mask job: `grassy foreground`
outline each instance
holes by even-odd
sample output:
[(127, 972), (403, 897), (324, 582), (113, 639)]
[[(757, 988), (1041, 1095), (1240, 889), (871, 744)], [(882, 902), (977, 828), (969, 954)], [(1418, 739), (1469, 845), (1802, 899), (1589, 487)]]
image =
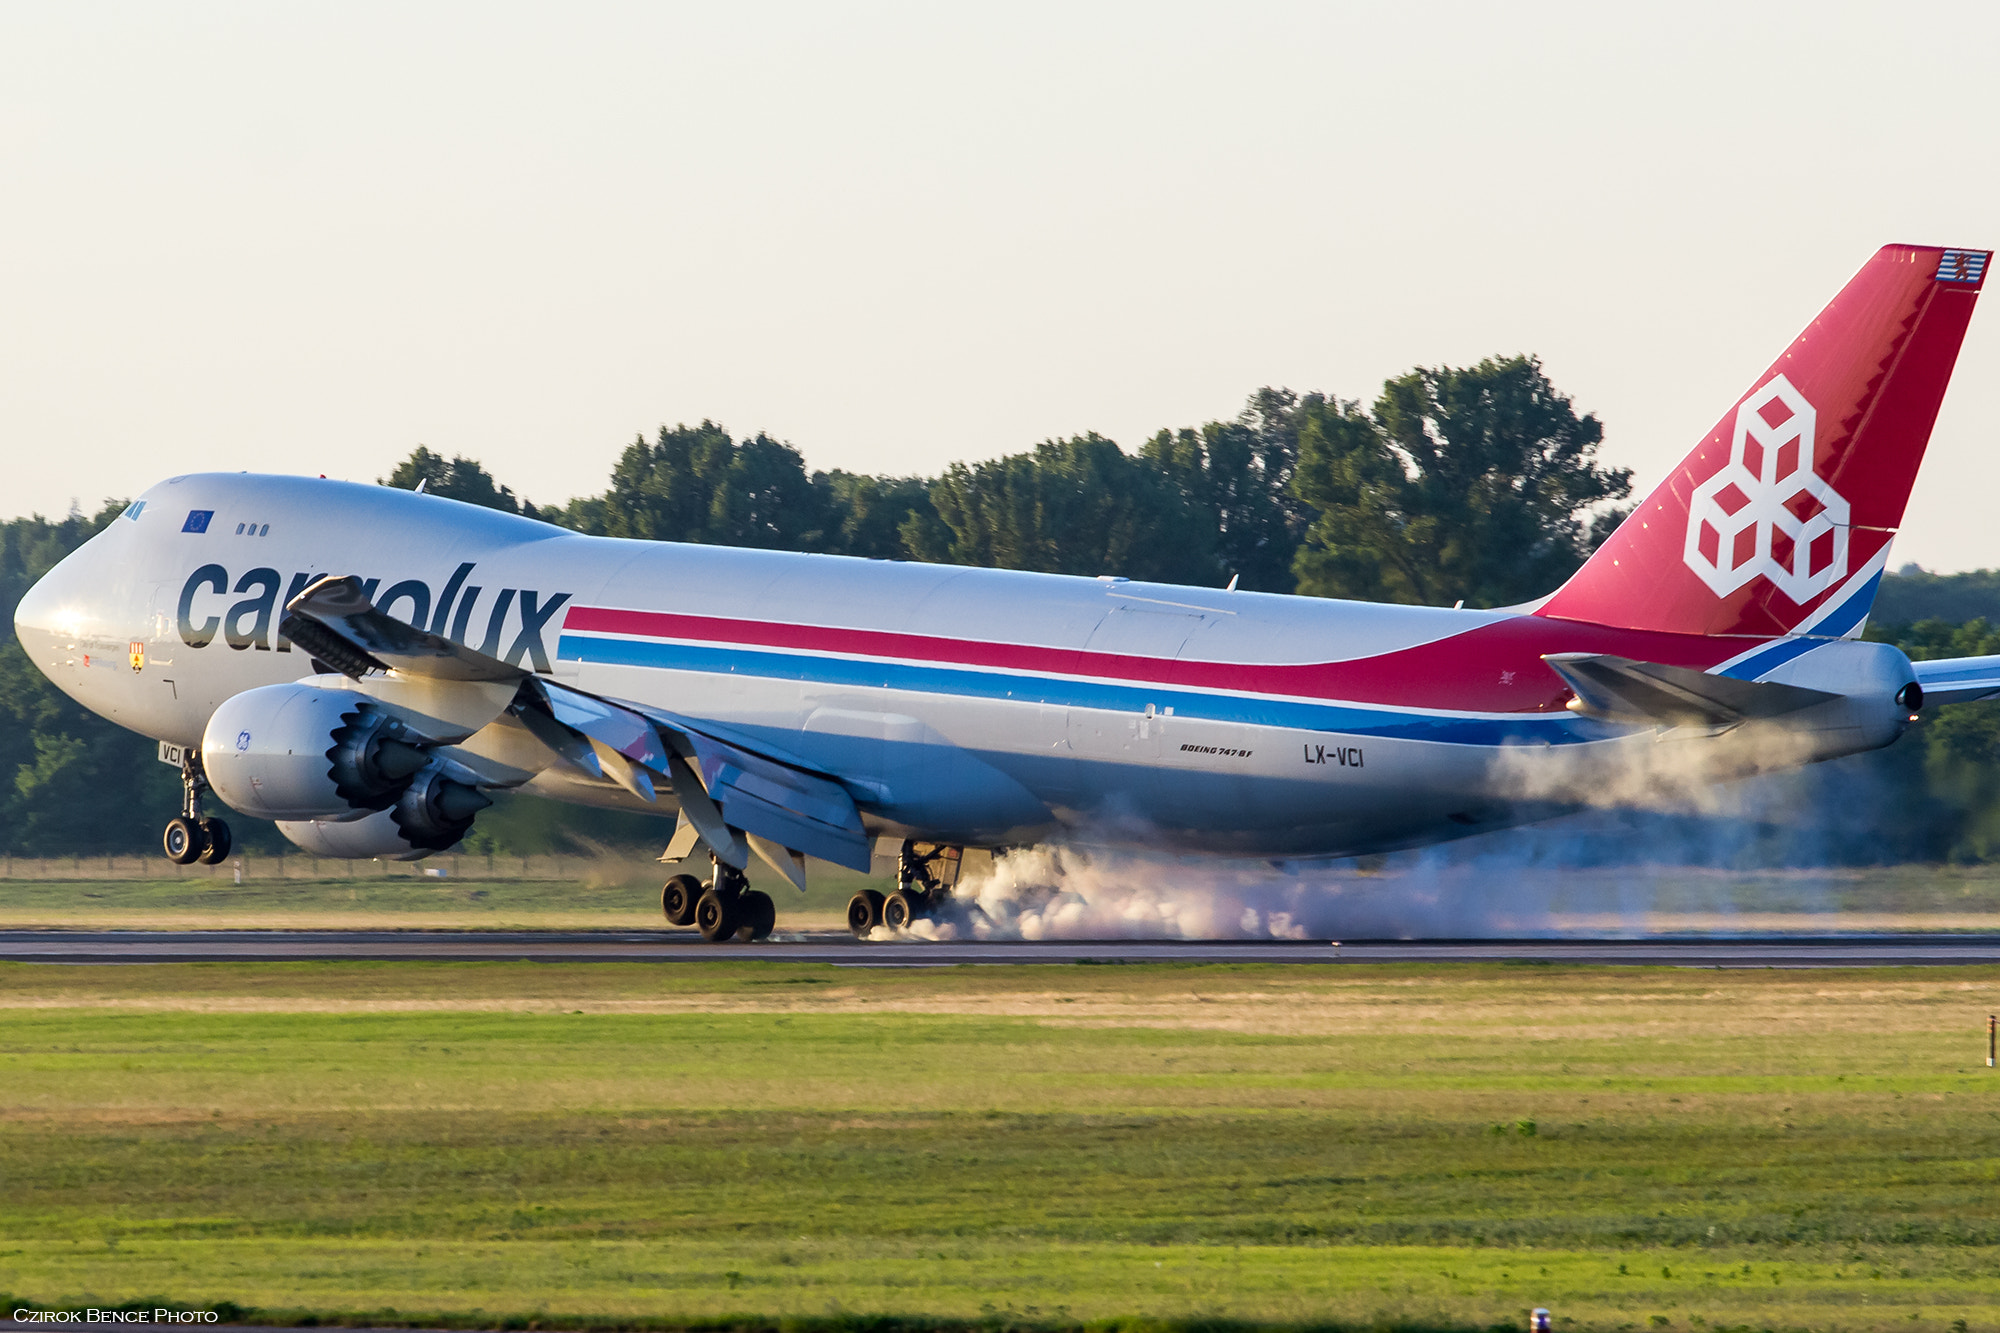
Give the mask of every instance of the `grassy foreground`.
[[(658, 930), (660, 883), (675, 871), (709, 874), (702, 863), (667, 868), (642, 856), (605, 855), (515, 858), (447, 854), (419, 863), (355, 862), (247, 855), (222, 866), (173, 867), (158, 857), (0, 859), (0, 929), (583, 929)], [(2000, 931), (2000, 865), (1923, 865), (1803, 870), (1728, 870), (1646, 865), (1558, 869), (1495, 869), (1475, 862), (1439, 869), (1412, 863), (1337, 872), (1331, 882), (1391, 898), (1437, 894), (1469, 904), (1490, 899), (1497, 885), (1513, 905), (1489, 919), (1477, 911), (1459, 914), (1507, 934), (1522, 920), (1528, 933), (1778, 933), (1800, 931)], [(814, 860), (804, 895), (754, 859), (749, 879), (776, 899), (781, 932), (843, 929), (846, 901), (860, 887), (888, 890), (894, 883), (887, 860), (870, 876)], [(1128, 877), (1150, 881), (1159, 868), (1134, 863)]]
[(867, 970), (718, 961), (684, 965), (224, 964), (81, 968), (0, 964), (0, 1289), (43, 1304), (148, 1298), (413, 1320), (445, 1315), (660, 1318), (900, 1316), (1054, 1323), (1133, 1317), (1486, 1328), (1548, 1304), (1562, 1329), (2000, 1328), (2000, 1076), (1984, 1068), (1984, 1017), (2000, 1005), (2000, 971), (1715, 972), (1531, 967), (1066, 966)]
[[(708, 867), (691, 862), (669, 868), (639, 857), (537, 857), (531, 866), (475, 856), (443, 856), (421, 863), (320, 861), (294, 856), (282, 858), (244, 857), (244, 865), (173, 867), (158, 858), (124, 858), (111, 874), (103, 863), (16, 861), (13, 877), (0, 876), (0, 929), (44, 928), (174, 930), (232, 929), (662, 930), (659, 894), (665, 878), (682, 870), (706, 876)], [(841, 867), (814, 863), (809, 893), (802, 895), (759, 861), (749, 871), (750, 883), (774, 895), (784, 930), (844, 928), (846, 900), (860, 887), (893, 888), (893, 875), (865, 876)]]

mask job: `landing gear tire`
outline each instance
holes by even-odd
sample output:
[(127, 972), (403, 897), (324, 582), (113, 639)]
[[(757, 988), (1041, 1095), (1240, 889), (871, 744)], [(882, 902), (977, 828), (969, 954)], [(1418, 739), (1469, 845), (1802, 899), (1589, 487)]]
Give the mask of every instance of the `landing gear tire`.
[(754, 890), (743, 894), (739, 900), (740, 922), (737, 934), (739, 938), (750, 941), (763, 940), (770, 935), (775, 925), (775, 903), (768, 894)]
[(919, 891), (900, 889), (884, 898), (880, 911), (881, 923), (895, 930), (907, 930), (913, 921), (925, 915), (929, 906), (928, 896)]
[(724, 942), (734, 937), (743, 923), (737, 894), (721, 894), (712, 888), (703, 893), (696, 905), (695, 923), (702, 937), (710, 943)]
[(162, 842), (165, 854), (170, 861), (179, 865), (194, 864), (202, 855), (204, 844), (200, 829), (196, 821), (178, 815), (169, 821), (164, 830)]
[(702, 883), (692, 875), (682, 874), (670, 878), (662, 888), (661, 904), (664, 917), (670, 926), (684, 927), (695, 923), (698, 903), (704, 891)]
[(883, 923), (885, 898), (880, 892), (871, 889), (858, 892), (851, 898), (847, 908), (847, 920), (850, 931), (858, 938), (866, 939), (875, 927)]
[(161, 844), (168, 859), (178, 865), (188, 865), (199, 861), (211, 865), (218, 864), (228, 856), (232, 846), (231, 832), (225, 822), (202, 815), (203, 796), (210, 791), (198, 749), (184, 750), (180, 761), (182, 788), (182, 811), (167, 823)]
[(199, 821), (198, 828), (203, 844), (199, 859), (203, 864), (212, 865), (220, 864), (228, 857), (233, 845), (232, 833), (226, 822), (215, 818), (204, 818)]

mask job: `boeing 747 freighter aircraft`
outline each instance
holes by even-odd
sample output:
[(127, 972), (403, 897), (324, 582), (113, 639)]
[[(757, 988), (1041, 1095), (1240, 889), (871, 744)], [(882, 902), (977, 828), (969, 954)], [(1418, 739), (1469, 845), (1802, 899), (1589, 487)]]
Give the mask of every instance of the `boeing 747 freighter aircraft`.
[(669, 855), (710, 854), (713, 879), (676, 876), (662, 894), (667, 919), (716, 940), (767, 935), (776, 909), (742, 873), (755, 853), (803, 887), (805, 855), (864, 869), (879, 838), (901, 848), (898, 892), (856, 895), (852, 926), (904, 925), (941, 905), (940, 868), (965, 848), (1005, 848), (1064, 838), (1269, 858), (1319, 858), (1403, 848), (1531, 820), (1662, 783), (1717, 780), (1887, 746), (1926, 704), (2000, 694), (2000, 657), (1917, 663), (1860, 635), (1987, 268), (1989, 252), (1895, 245), (1878, 252), (1571, 580), (1539, 603), (1494, 611), (1382, 605), (1006, 571), (593, 537), (424, 494), (303, 477), (206, 474), (164, 480), (39, 582), (19, 604), (15, 631), (38, 666), (86, 707), (156, 740), (182, 767), (184, 810), (166, 826), (166, 853), (181, 863), (227, 855), (228, 826), (202, 812), (208, 791), (323, 857), (418, 857), (457, 844), (496, 790), (678, 814)]

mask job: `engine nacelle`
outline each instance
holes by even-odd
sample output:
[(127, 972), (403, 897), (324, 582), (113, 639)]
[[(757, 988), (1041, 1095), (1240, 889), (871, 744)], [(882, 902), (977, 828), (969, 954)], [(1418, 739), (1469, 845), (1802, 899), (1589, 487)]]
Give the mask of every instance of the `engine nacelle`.
[(431, 849), (412, 846), (395, 822), (391, 811), (384, 810), (351, 820), (278, 821), (276, 826), (287, 839), (315, 856), (339, 859), (372, 859), (417, 860), (429, 855)]
[(202, 757), (209, 784), (234, 810), (284, 823), (352, 822), (377, 813), (385, 816), (404, 844), (400, 852), (368, 851), (367, 856), (443, 849), (458, 841), (470, 829), (474, 813), (492, 802), (463, 773), (434, 754), (427, 741), (375, 700), (356, 692), (303, 681), (250, 689), (227, 700), (213, 713), (203, 736)]
[(247, 690), (224, 701), (208, 721), (202, 744), (203, 763), (210, 785), (232, 808), (249, 815), (277, 820), (348, 818), (390, 806), (412, 775), (430, 761), (413, 736), (385, 709), (352, 691), (295, 682)]
[(386, 812), (409, 843), (424, 850), (444, 850), (459, 842), (471, 828), (477, 811), (491, 805), (493, 801), (476, 787), (447, 776), (441, 764), (435, 764), (415, 775)]

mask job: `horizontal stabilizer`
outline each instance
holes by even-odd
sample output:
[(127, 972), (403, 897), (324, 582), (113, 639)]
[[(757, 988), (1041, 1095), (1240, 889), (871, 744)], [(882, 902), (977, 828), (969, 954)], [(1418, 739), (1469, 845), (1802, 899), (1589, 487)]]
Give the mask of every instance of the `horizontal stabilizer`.
[(1726, 729), (1750, 720), (1777, 717), (1841, 697), (1835, 694), (1776, 682), (1748, 681), (1663, 664), (1637, 661), (1611, 655), (1551, 654), (1543, 658), (1565, 681), (1577, 697), (1568, 706), (1578, 713), (1608, 720), (1668, 726), (1686, 725)]
[(1945, 704), (1985, 699), (2000, 692), (2000, 656), (1975, 657), (1919, 661), (1912, 664), (1925, 704)]
[(279, 632), (304, 651), (357, 680), (371, 670), (398, 669), (410, 674), (448, 680), (513, 682), (528, 674), (522, 669), (399, 621), (376, 609), (358, 577), (325, 576), (310, 585), (288, 603)]

